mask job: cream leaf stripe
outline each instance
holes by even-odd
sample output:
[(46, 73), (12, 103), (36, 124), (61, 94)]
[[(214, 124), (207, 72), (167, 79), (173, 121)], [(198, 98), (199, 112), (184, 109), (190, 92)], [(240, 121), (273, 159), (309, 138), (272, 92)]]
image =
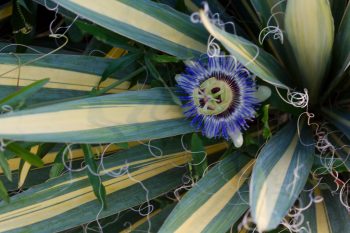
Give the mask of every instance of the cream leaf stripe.
[[(156, 18), (149, 15), (117, 0), (90, 1), (82, 0), (68, 0), (66, 1), (87, 9), (92, 11), (96, 14), (105, 17), (127, 24), (144, 31), (155, 35), (166, 40), (170, 41), (190, 49), (193, 49), (205, 53), (207, 48), (206, 45), (194, 39), (164, 23)], [(66, 5), (62, 2), (56, 0), (54, 1), (63, 6)]]
[[(325, 204), (323, 199), (323, 201), (315, 204), (316, 220), (317, 233), (332, 233), (332, 231), (330, 227), (329, 220)], [(318, 187), (315, 190), (315, 195), (320, 196), (321, 196), (321, 193)]]
[(205, 228), (220, 212), (229, 202), (243, 184), (244, 182), (241, 181), (246, 180), (242, 176), (247, 176), (252, 171), (252, 166), (255, 161), (251, 160), (234, 176), (223, 186), (215, 193), (188, 218), (175, 232), (178, 233), (186, 233), (190, 232), (193, 233), (202, 232)]
[(287, 174), (289, 166), (292, 160), (298, 141), (298, 134), (295, 134), (288, 147), (280, 159), (274, 166), (264, 181), (261, 187), (257, 201), (255, 219), (258, 224), (259, 231), (264, 231), (268, 226), (273, 214), (274, 208), (276, 204), (279, 197), (280, 192), (283, 186), (284, 180)]
[[(212, 35), (222, 43), (228, 47), (228, 50), (233, 50), (246, 60), (247, 64), (251, 63), (252, 65), (250, 66), (255, 66), (262, 70), (265, 74), (265, 76), (274, 77), (274, 80), (275, 79), (274, 75), (263, 65), (256, 59), (253, 61), (255, 55), (253, 56), (247, 49), (242, 46), (242, 42), (234, 42), (229, 39), (228, 40), (228, 36), (233, 36), (235, 35), (230, 35), (216, 26), (211, 23), (208, 17), (202, 9), (200, 12), (200, 17), (203, 23), (206, 28), (210, 33)], [(264, 81), (265, 81), (281, 88), (288, 89), (288, 87), (277, 80), (272, 81), (265, 78), (264, 77)], [(249, 46), (253, 46), (251, 45), (246, 45)], [(239, 40), (238, 38), (235, 40)], [(256, 52), (259, 53), (259, 51)], [(226, 36), (224, 35), (227, 34)]]
[[(44, 209), (56, 205), (63, 205), (64, 211), (62, 213), (92, 200), (96, 199), (90, 186), (84, 188), (57, 196), (45, 201), (28, 206), (2, 214), (0, 214), (0, 229), (2, 229), (2, 225), (8, 220), (15, 218), (21, 218), (25, 215), (29, 215), (34, 217), (33, 213), (37, 211), (47, 211)], [(182, 152), (174, 153), (169, 155), (164, 159), (160, 160), (157, 158), (152, 158), (128, 163), (128, 166), (133, 166), (137, 164), (141, 164), (148, 161), (152, 162), (138, 170), (131, 173), (131, 176), (141, 181), (147, 179), (143, 177), (144, 172), (149, 179), (149, 173), (156, 175), (175, 167), (187, 163), (191, 160), (191, 153), (184, 151)], [(129, 179), (128, 175), (124, 175), (119, 177), (104, 181), (103, 183), (106, 187), (107, 194), (117, 191), (123, 188), (121, 183)], [(206, 147), (206, 150), (209, 156), (228, 147), (226, 143), (221, 143)], [(57, 188), (63, 184), (72, 185), (76, 182), (88, 177), (86, 176), (72, 180), (66, 181), (52, 187), (49, 187), (37, 193), (49, 191), (55, 187)], [(120, 165), (109, 169), (114, 169), (120, 168), (125, 165)], [(111, 184), (116, 186), (115, 190), (110, 188)], [(87, 195), (90, 199), (86, 200), (82, 196)], [(170, 167), (165, 170), (159, 171), (165, 167)], [(75, 201), (79, 202), (80, 204), (75, 206)], [(73, 202), (74, 204), (67, 204), (66, 202), (70, 203)], [(69, 208), (65, 208), (65, 205)]]
[[(10, 72), (5, 75), (0, 77), (0, 85), (9, 86), (17, 86), (17, 81), (19, 86), (26, 86), (34, 82), (45, 78), (49, 78), (51, 80), (43, 87), (48, 88), (52, 88), (72, 90), (81, 91), (91, 91), (92, 88), (97, 86), (102, 76), (98, 75), (62, 69), (58, 69), (46, 67), (32, 66), (23, 66), (19, 69), (21, 69), (20, 77), (18, 77), (18, 70), (14, 70)], [(118, 87), (111, 90), (110, 93), (117, 93), (130, 87), (130, 82), (122, 82)], [(8, 71), (14, 69), (18, 65), (0, 64), (0, 74)], [(104, 88), (117, 81), (116, 79), (108, 78), (99, 87)]]
[[(90, 186), (47, 200), (32, 206), (28, 206), (22, 209), (24, 212), (18, 213), (21, 209), (5, 213), (0, 215), (0, 232), (7, 231), (26, 226), (51, 218), (77, 207), (96, 199), (91, 187)], [(150, 178), (167, 171), (175, 167), (183, 164), (189, 161), (187, 156), (183, 156), (185, 157), (172, 159), (168, 161), (150, 165), (131, 173), (130, 175), (139, 181), (142, 181)], [(103, 182), (106, 189), (106, 194), (110, 194), (117, 191), (131, 186), (138, 183), (135, 180), (129, 179), (128, 175), (118, 177)]]
[(24, 135), (48, 133), (59, 133), (103, 128), (108, 127), (151, 122), (165, 120), (179, 119), (184, 117), (181, 108), (176, 105), (157, 105), (136, 104), (132, 105), (110, 105), (107, 107), (92, 107), (51, 112), (23, 115), (12, 116), (0, 118), (0, 134), (5, 135)]
[[(175, 153), (168, 155), (164, 156), (157, 158), (159, 157), (150, 158), (127, 163), (129, 167), (133, 166), (133, 168), (137, 168), (140, 166), (143, 166), (152, 164), (156, 162), (165, 161), (169, 159), (169, 158), (182, 157), (185, 155), (189, 156), (189, 160), (191, 155), (191, 154), (187, 152), (177, 152), (179, 153)], [(225, 149), (228, 147), (227, 143), (221, 143), (212, 145), (204, 147), (207, 153), (207, 156), (209, 156)], [(71, 183), (73, 183), (81, 180), (88, 179), (88, 176), (84, 176), (73, 179), (68, 180), (70, 181), (63, 182), (49, 188), (51, 189)], [(100, 172), (101, 175), (104, 175), (110, 172), (123, 168), (125, 164), (121, 165), (120, 165), (112, 167)], [(139, 166), (135, 166), (135, 165), (139, 165)]]
[[(93, 152), (98, 156), (102, 153), (101, 152), (105, 150), (107, 146), (108, 146), (106, 153), (110, 153), (115, 152), (121, 149), (121, 148), (114, 144), (110, 145), (94, 146), (93, 148)], [(54, 162), (58, 152), (54, 151), (55, 152), (50, 152), (43, 157), (42, 160), (44, 163), (46, 165)], [(13, 158), (8, 160), (9, 166), (11, 171), (14, 171), (19, 169), (21, 158)], [(71, 159), (75, 159), (82, 158), (84, 154), (83, 153), (82, 149), (72, 149)], [(128, 143), (129, 147), (132, 147), (139, 144), (139, 142), (132, 142)], [(0, 167), (0, 176), (3, 172), (3, 171)], [(37, 169), (39, 168), (35, 168), (33, 169)]]

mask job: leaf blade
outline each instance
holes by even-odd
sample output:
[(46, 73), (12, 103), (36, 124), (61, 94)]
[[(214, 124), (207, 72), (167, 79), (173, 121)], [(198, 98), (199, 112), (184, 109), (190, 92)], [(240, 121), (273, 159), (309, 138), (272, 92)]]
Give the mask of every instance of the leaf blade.
[[(216, 166), (189, 191), (181, 200), (167, 219), (159, 231), (160, 233), (171, 232), (227, 232), (232, 224), (248, 209), (248, 204), (243, 202), (247, 198), (247, 192), (243, 191), (248, 187), (244, 185), (244, 177), (250, 173), (249, 171), (254, 161), (237, 154), (232, 154)], [(238, 208), (232, 208), (232, 205), (238, 205)]]
[(112, 0), (106, 0), (102, 3), (93, 1), (70, 0), (64, 2), (55, 0), (59, 5), (82, 16), (87, 19), (108, 29), (140, 42), (154, 48), (179, 57), (186, 58), (198, 55), (206, 51), (205, 39), (205, 33), (203, 29), (193, 26), (190, 21), (188, 16), (181, 14), (167, 6), (149, 1), (120, 0), (116, 1)]
[(38, 167), (42, 167), (44, 164), (40, 157), (34, 154), (33, 154), (20, 146), (19, 144), (13, 142), (6, 145), (6, 149), (10, 150), (11, 151), (24, 160), (30, 164), (35, 166)]
[(235, 35), (227, 33), (211, 23), (208, 17), (204, 12), (205, 11), (200, 11), (200, 16), (203, 23), (206, 28), (215, 38), (219, 40), (230, 53), (240, 62), (245, 66), (253, 73), (263, 80), (271, 84), (281, 88), (288, 89), (287, 85), (291, 82), (288, 79), (288, 74), (284, 70), (280, 64), (269, 54), (261, 49), (257, 46), (245, 39)]
[[(0, 229), (5, 230), (19, 231), (24, 228), (33, 232), (42, 233), (60, 231), (94, 220), (101, 207), (97, 201), (89, 182), (85, 170), (71, 174), (67, 174), (39, 185), (14, 197), (10, 206), (1, 202), (0, 215)], [(156, 158), (151, 155), (146, 147), (142, 145), (123, 152), (112, 155), (104, 159), (105, 170), (101, 172), (103, 183), (106, 189), (108, 208), (100, 213), (99, 217), (102, 218), (129, 208), (143, 203), (147, 201), (146, 191), (142, 187), (137, 181), (141, 181), (149, 191), (148, 198), (152, 199), (182, 184), (181, 178), (187, 170), (183, 165), (189, 162), (191, 158), (190, 153), (183, 151), (179, 141), (176, 143), (170, 139), (164, 149), (163, 147), (164, 155)], [(223, 147), (220, 148), (208, 146), (207, 148), (209, 155), (223, 149)], [(128, 167), (128, 173), (123, 173), (118, 177), (110, 176), (112, 172), (117, 173)], [(16, 214), (21, 211), (20, 215)]]
[[(294, 203), (305, 184), (313, 163), (313, 148), (305, 146), (299, 141), (296, 122), (292, 121), (279, 132), (271, 138), (271, 139), (263, 148), (260, 153), (256, 163), (253, 169), (252, 177), (250, 185), (250, 203), (253, 219), (257, 224), (259, 231), (271, 230), (278, 226), (282, 219), (287, 213), (292, 204)], [(301, 135), (304, 144), (312, 144), (310, 132), (305, 128)]]
[(195, 131), (185, 119), (181, 108), (173, 102), (172, 96), (165, 88), (155, 88), (150, 90), (138, 91), (131, 91), (120, 94), (89, 98), (52, 105), (34, 109), (15, 112), (0, 117), (0, 122), (4, 127), (0, 127), (0, 136), (8, 139), (28, 141), (55, 142), (100, 143), (113, 143), (142, 140), (151, 138), (158, 138), (183, 134)]

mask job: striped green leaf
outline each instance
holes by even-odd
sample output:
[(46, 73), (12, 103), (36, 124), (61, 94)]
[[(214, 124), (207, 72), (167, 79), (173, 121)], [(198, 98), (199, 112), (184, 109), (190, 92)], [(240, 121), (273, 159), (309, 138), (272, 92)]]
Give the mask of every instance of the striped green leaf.
[(136, 52), (140, 50), (138, 48), (133, 46), (129, 43), (131, 41), (127, 38), (123, 37), (122, 36), (118, 34), (108, 30), (98, 25), (84, 21), (80, 20), (75, 20), (75, 25), (81, 30), (92, 35), (98, 40), (115, 48), (119, 48), (124, 49), (130, 52)]
[[(184, 165), (191, 161), (191, 153), (183, 150), (179, 140), (175, 141), (169, 140), (166, 147), (161, 147), (164, 153), (163, 156), (154, 157), (149, 152), (148, 147), (142, 145), (123, 152), (112, 155), (104, 159), (104, 164), (105, 170), (101, 170), (100, 173), (102, 182), (106, 189), (106, 197), (108, 208), (104, 210), (98, 215), (101, 205), (97, 201), (89, 182), (88, 177), (84, 171), (67, 174), (51, 180), (22, 193), (11, 198), (11, 204), (6, 204), (2, 203), (0, 206), (0, 231), (23, 232), (23, 231), (41, 233), (61, 231), (88, 222), (95, 220), (97, 216), (102, 218), (127, 209), (145, 202), (167, 192), (172, 189), (182, 184), (182, 177), (186, 172)], [(222, 151), (223, 147), (219, 145), (214, 145), (206, 147), (208, 154), (212, 154)], [(142, 182), (143, 186), (138, 182)]]
[(177, 232), (211, 232), (224, 233), (228, 231), (233, 223), (239, 219), (248, 208), (248, 185), (244, 182), (250, 173), (254, 161), (240, 154), (233, 154), (218, 164), (193, 187), (181, 200), (167, 219), (159, 231), (160, 233)]
[[(98, 85), (104, 70), (116, 59), (110, 59), (98, 57), (74, 55), (50, 55), (32, 63), (23, 66), (18, 71), (18, 61), (15, 56), (8, 54), (2, 54), (0, 60), (0, 98), (4, 98), (17, 90), (17, 87), (22, 87), (30, 85), (37, 81), (48, 78), (50, 81), (45, 85), (43, 89), (38, 92), (29, 99), (32, 102), (39, 102), (57, 100), (85, 95)], [(102, 88), (106, 87), (115, 81), (116, 77), (121, 78), (130, 73), (126, 70), (121, 70), (104, 81), (100, 86)], [(24, 64), (37, 59), (41, 55), (24, 54), (26, 55), (16, 55), (22, 64)], [(127, 89), (131, 85), (127, 82), (125, 82), (113, 88), (107, 93), (118, 93)]]
[(350, 65), (350, 47), (349, 43), (350, 39), (350, 3), (348, 3), (348, 5), (341, 21), (339, 29), (335, 39), (334, 48), (335, 46), (334, 59), (335, 59), (334, 64), (335, 65), (334, 72), (335, 72), (331, 87), (335, 87), (340, 82), (342, 77), (346, 70)]
[(339, 110), (323, 108), (322, 110), (323, 112), (333, 125), (334, 125), (348, 137), (349, 140), (350, 138), (350, 114), (347, 112), (346, 112)]
[(283, 88), (287, 89), (290, 81), (288, 78), (288, 73), (286, 73), (284, 69), (274, 58), (274, 57), (257, 46), (245, 39), (236, 35), (227, 33), (211, 23), (209, 17), (203, 12), (205, 11), (200, 11), (201, 20), (208, 31), (218, 40), (222, 43), (225, 47), (235, 58), (249, 69), (253, 73), (263, 80), (273, 85)]
[[(259, 17), (262, 24), (261, 27), (263, 28), (267, 26), (267, 22), (268, 22), (273, 13), (279, 12), (279, 13), (275, 15), (275, 19), (277, 20), (280, 27), (282, 30), (284, 27), (284, 21), (283, 17), (284, 17), (283, 13), (285, 12), (286, 6), (286, 2), (281, 2), (277, 0), (268, 0), (264, 1), (254, 0), (250, 0), (255, 10), (258, 14)], [(273, 25), (276, 25), (276, 21), (272, 20)]]
[[(252, 177), (250, 185), (250, 205), (253, 218), (257, 225), (259, 231), (264, 231), (271, 230), (277, 227), (283, 218), (288, 212), (289, 208), (293, 205), (303, 188), (305, 184), (313, 162), (314, 149), (312, 143), (312, 136), (307, 128), (303, 129), (299, 139), (296, 122), (292, 121), (281, 130), (268, 141), (261, 151), (253, 169)], [(311, 145), (306, 146), (302, 144)]]
[[(261, 24), (260, 27), (260, 36), (259, 40), (263, 40), (265, 36), (265, 41), (259, 41), (260, 43), (262, 42), (267, 45), (271, 50), (272, 54), (276, 57), (278, 61), (286, 67), (291, 75), (298, 78), (298, 73), (294, 66), (297, 66), (294, 55), (289, 42), (286, 38), (284, 30), (284, 19), (286, 7), (286, 1), (274, 0), (268, 0), (264, 1), (258, 0), (250, 0), (256, 12), (260, 19)], [(281, 36), (284, 38), (273, 38), (276, 36)], [(275, 26), (282, 31), (276, 31)], [(283, 35), (279, 35), (280, 32)]]
[[(323, 198), (323, 201), (312, 205), (303, 212), (304, 220), (302, 227), (304, 226), (305, 232), (322, 233), (329, 233), (348, 232), (350, 228), (350, 216), (348, 212), (345, 207), (341, 203), (339, 197), (339, 193), (333, 193), (329, 190), (320, 190), (318, 187), (313, 194), (314, 197), (318, 196)], [(301, 208), (306, 206), (311, 202), (310, 197), (307, 192), (306, 192), (301, 195), (302, 204)]]
[(147, 139), (152, 138), (161, 138), (193, 132), (194, 130), (184, 118), (181, 107), (174, 103), (171, 95), (165, 88), (156, 88), (151, 90), (139, 91), (131, 91), (119, 94), (89, 98), (57, 104), (34, 109), (20, 111), (4, 115), (0, 117), (0, 137), (13, 140), (51, 142), (94, 143), (114, 143)]
[(206, 52), (206, 44), (207, 34), (201, 26), (191, 23), (189, 16), (183, 14), (165, 5), (145, 0), (115, 0), (93, 1), (75, 0), (59, 1), (53, 0), (59, 5), (99, 25), (112, 31), (154, 48), (182, 58), (189, 58)]
[[(28, 166), (27, 162), (23, 164), (20, 157), (15, 157), (7, 160), (10, 172), (12, 172), (12, 182), (10, 182), (6, 179), (4, 175), (6, 175), (5, 169), (0, 169), (0, 178), (4, 183), (6, 187), (10, 190), (17, 189), (18, 187), (27, 188), (31, 187), (35, 185), (40, 184), (44, 182), (50, 178), (56, 177), (61, 175), (64, 170), (61, 154), (65, 151), (66, 145), (59, 145), (50, 152), (41, 158), (45, 166), (39, 168), (31, 166)], [(102, 151), (106, 151), (106, 154), (111, 154), (121, 150), (121, 148), (113, 144), (114, 145), (106, 145), (100, 146), (100, 145), (92, 147), (93, 152), (96, 156), (100, 155)], [(70, 156), (74, 162), (72, 164), (81, 164), (84, 154), (81, 148), (77, 147), (71, 147)], [(140, 144), (137, 142), (132, 142), (127, 144), (129, 144), (130, 148)], [(37, 146), (32, 148), (33, 152), (37, 150), (38, 155), (40, 152)]]
[(287, 1), (287, 6), (285, 18), (285, 27), (288, 39), (290, 42), (294, 52), (298, 65), (303, 84), (309, 91), (310, 99), (313, 102), (317, 101), (317, 98), (326, 73), (328, 69), (331, 56), (334, 37), (334, 25), (330, 6), (328, 0), (310, 0), (306, 1), (302, 0)]

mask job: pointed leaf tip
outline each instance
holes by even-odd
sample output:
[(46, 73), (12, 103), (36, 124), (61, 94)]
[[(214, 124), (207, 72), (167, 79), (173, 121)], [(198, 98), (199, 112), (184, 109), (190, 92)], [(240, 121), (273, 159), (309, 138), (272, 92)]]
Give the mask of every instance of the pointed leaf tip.
[(334, 36), (334, 24), (330, 6), (328, 0), (294, 0), (289, 2), (288, 0), (285, 18), (285, 27), (288, 38), (292, 46), (297, 61), (304, 85), (309, 90), (311, 102), (317, 97), (325, 74), (327, 72), (332, 51)]

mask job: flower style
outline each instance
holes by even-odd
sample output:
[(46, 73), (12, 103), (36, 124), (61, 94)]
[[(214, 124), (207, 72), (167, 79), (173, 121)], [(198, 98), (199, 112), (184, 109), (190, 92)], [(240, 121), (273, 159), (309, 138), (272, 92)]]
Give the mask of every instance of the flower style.
[[(224, 137), (226, 140), (231, 139), (236, 147), (240, 147), (243, 143), (243, 137), (241, 131), (246, 129), (248, 126), (246, 121), (255, 118), (256, 110), (260, 102), (267, 98), (260, 95), (262, 88), (257, 89), (254, 77), (251, 74), (245, 67), (230, 56), (221, 56), (219, 57), (208, 57), (207, 62), (199, 61), (193, 61), (186, 63), (187, 67), (185, 73), (178, 75), (176, 78), (181, 94), (180, 98), (183, 102), (184, 113), (188, 118), (192, 118), (192, 123), (197, 129), (201, 129), (202, 133), (209, 138)], [(263, 91), (266, 93), (266, 87)]]

